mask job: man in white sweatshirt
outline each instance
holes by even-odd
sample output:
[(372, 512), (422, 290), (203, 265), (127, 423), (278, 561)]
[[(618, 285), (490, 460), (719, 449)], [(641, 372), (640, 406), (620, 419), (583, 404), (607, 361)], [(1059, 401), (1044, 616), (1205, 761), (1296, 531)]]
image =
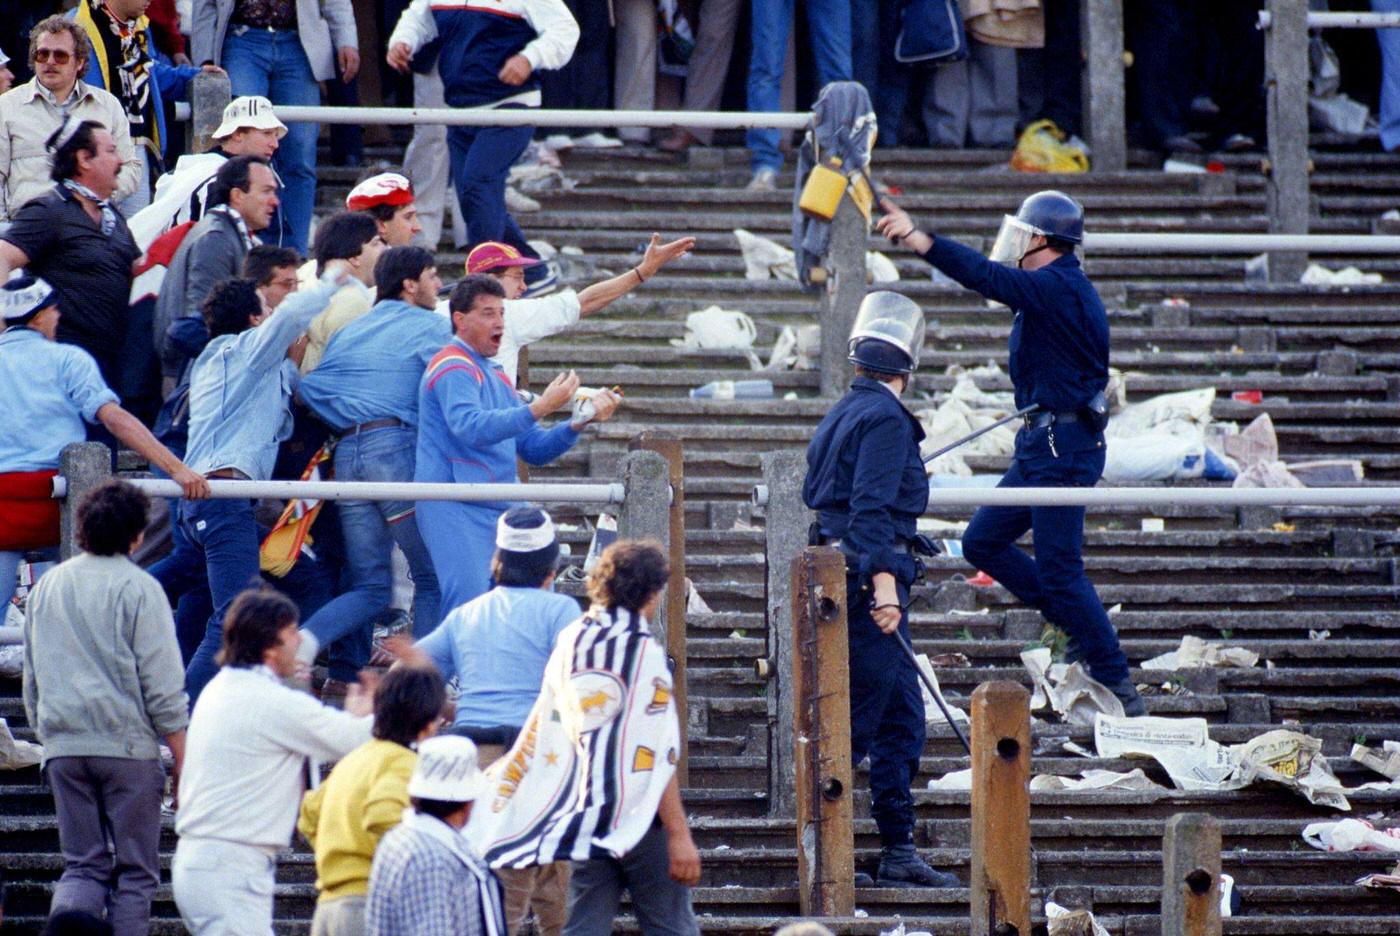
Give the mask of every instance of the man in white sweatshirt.
[(297, 606), (277, 591), (255, 588), (236, 597), (225, 618), (220, 672), (208, 683), (195, 706), (189, 725), (176, 824), (179, 839), (172, 867), (173, 894), (185, 926), (194, 934), (271, 934), (277, 851), (289, 845), (304, 788), (307, 763), (338, 759), (371, 738), (372, 685), (351, 686), (343, 711), (325, 706), (312, 697), (284, 686), (282, 680), (295, 674), (299, 636)]

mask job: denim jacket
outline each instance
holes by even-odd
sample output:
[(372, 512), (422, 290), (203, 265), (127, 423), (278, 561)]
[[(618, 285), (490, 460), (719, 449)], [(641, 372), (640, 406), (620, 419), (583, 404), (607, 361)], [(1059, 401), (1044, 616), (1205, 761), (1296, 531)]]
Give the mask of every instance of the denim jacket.
[(288, 404), (298, 382), (297, 368), (287, 357), (288, 346), (307, 330), (313, 318), (324, 309), (338, 287), (324, 280), (313, 288), (290, 294), (266, 321), (237, 335), (222, 335), (210, 341), (195, 363), (190, 382), (190, 422), (186, 464), (194, 471), (205, 474), (221, 468), (235, 468), (254, 480), (268, 480), (274, 466), (278, 445), (291, 434), (291, 420)]

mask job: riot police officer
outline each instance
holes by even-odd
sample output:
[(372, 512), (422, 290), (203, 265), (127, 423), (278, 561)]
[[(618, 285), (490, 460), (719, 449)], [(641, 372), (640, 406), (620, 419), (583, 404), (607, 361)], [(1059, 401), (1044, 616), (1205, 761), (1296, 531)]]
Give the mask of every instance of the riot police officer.
[[(918, 230), (908, 215), (886, 198), (877, 230), (891, 240), (903, 243), (957, 282), (1012, 309), (1014, 316), (1009, 338), (1010, 370), (1018, 409), (1037, 404), (1016, 437), (1014, 461), (998, 486), (1093, 487), (1101, 476), (1105, 460), (1106, 389), (1109, 357), (1109, 329), (1104, 306), (1074, 253), (1084, 234), (1082, 206), (1062, 192), (1043, 191), (1026, 198), (1015, 216), (1006, 216), (988, 258), (951, 240)], [(1082, 557), (1084, 507), (983, 507), (976, 512), (962, 540), (963, 558), (990, 575), (1069, 636), (1069, 656), (1086, 664), (1092, 676), (1115, 693), (1129, 716), (1147, 712), (1130, 678), (1126, 657), (1094, 587), (1085, 574)], [(1014, 544), (1028, 530), (1034, 532), (1034, 559)]]
[(926, 509), (929, 487), (920, 457), (921, 425), (899, 402), (917, 362), (925, 331), (924, 312), (910, 299), (893, 292), (874, 292), (863, 300), (850, 337), (848, 360), (856, 366), (851, 388), (821, 421), (807, 450), (808, 471), (803, 488), (804, 503), (818, 514), (812, 530), (812, 542), (836, 546), (846, 554), (852, 757), (857, 765), (869, 753), (872, 814), (880, 831), (882, 850), (877, 879), (880, 886), (959, 886), (955, 876), (928, 867), (914, 849), (912, 783), (925, 742), (925, 712), (914, 666), (891, 635), (897, 630), (908, 640), (909, 628), (906, 608), (919, 565), (910, 548), (916, 538), (916, 520)]

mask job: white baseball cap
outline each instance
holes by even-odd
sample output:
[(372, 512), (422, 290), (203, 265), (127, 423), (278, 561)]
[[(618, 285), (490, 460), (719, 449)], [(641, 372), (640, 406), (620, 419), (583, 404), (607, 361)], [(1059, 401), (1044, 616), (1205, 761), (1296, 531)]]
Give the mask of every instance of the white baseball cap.
[(224, 109), (222, 122), (212, 135), (212, 139), (219, 140), (230, 136), (238, 130), (245, 128), (269, 130), (277, 130), (279, 141), (287, 132), (287, 127), (275, 116), (272, 103), (264, 96), (243, 96), (233, 99)]
[(39, 277), (17, 273), (8, 280), (0, 291), (0, 308), (5, 324), (18, 325), (26, 323), (41, 311), (57, 304), (55, 289), (46, 281)]
[(465, 802), (474, 801), (486, 792), (488, 785), (486, 777), (478, 767), (477, 746), (469, 739), (455, 735), (441, 735), (429, 738), (419, 743), (416, 764), (408, 784), (409, 797), (447, 802)]

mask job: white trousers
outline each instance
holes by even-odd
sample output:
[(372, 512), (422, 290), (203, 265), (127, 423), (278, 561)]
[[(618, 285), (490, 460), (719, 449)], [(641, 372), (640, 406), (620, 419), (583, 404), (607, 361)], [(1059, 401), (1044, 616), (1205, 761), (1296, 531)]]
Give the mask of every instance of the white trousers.
[(276, 859), (259, 847), (215, 839), (185, 838), (179, 840), (172, 865), (173, 895), (184, 924), (194, 936), (272, 936)]

